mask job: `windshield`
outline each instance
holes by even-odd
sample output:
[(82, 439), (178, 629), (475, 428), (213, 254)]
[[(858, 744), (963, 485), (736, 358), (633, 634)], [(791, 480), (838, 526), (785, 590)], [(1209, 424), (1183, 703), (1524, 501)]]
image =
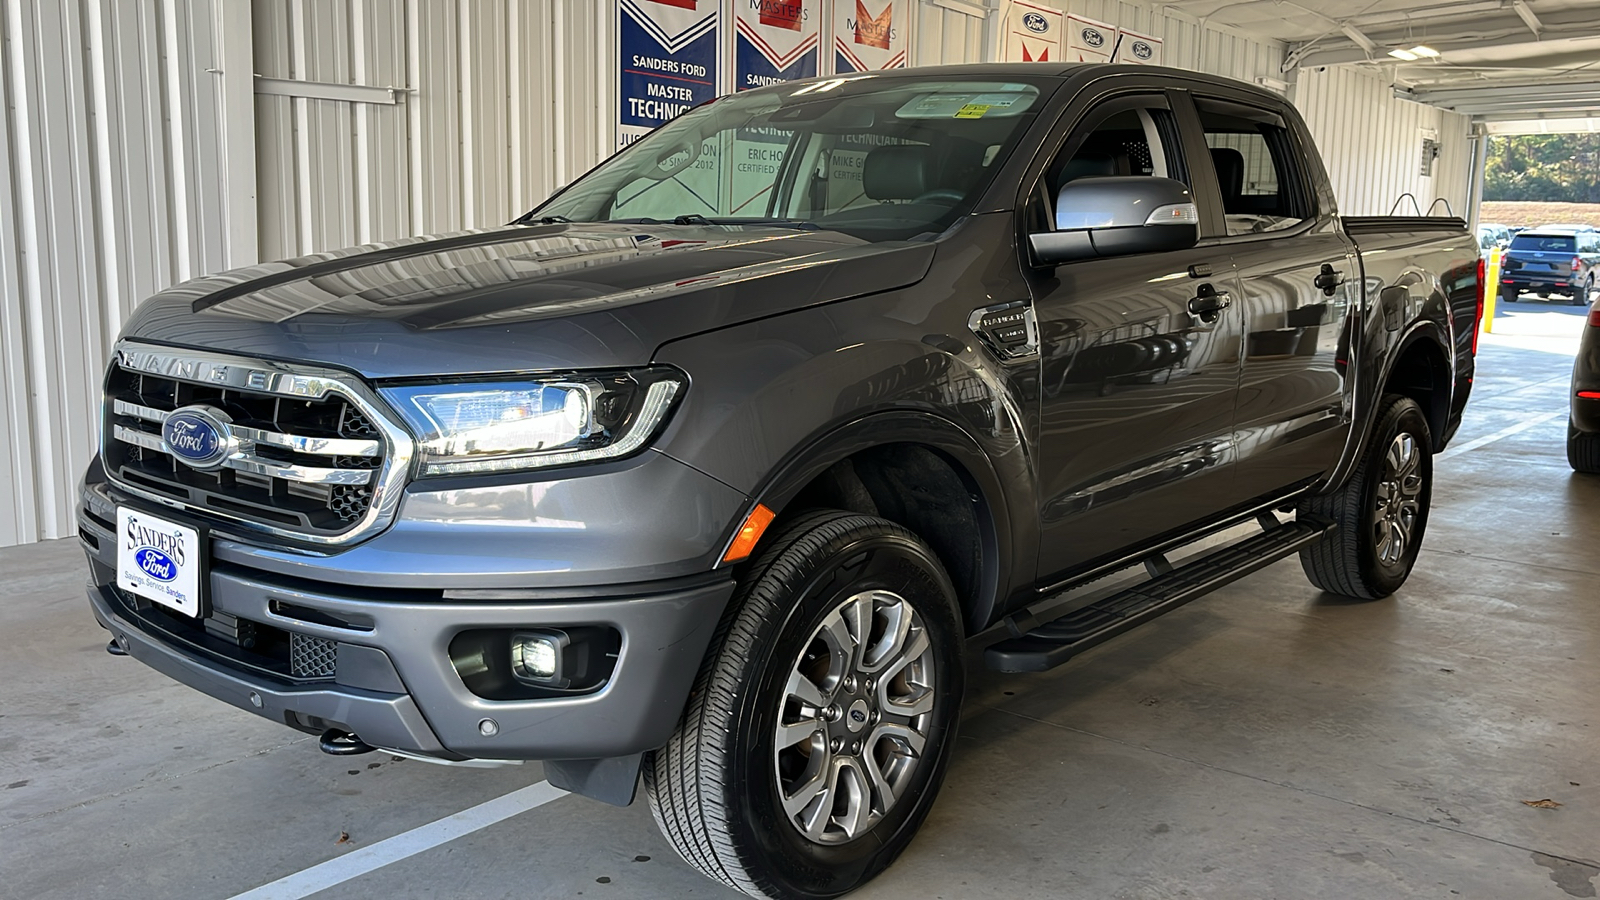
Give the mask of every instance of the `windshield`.
[(689, 111), (646, 136), (529, 214), (525, 220), (628, 221), (652, 224), (770, 224), (835, 230), (868, 240), (898, 240), (943, 230), (972, 206), (1037, 112), (1043, 79), (1037, 83), (927, 80), (901, 77), (867, 76), (816, 82), (721, 98)]
[(1570, 235), (1555, 235), (1522, 233), (1513, 238), (1510, 249), (1535, 251), (1571, 253), (1575, 251), (1575, 237)]

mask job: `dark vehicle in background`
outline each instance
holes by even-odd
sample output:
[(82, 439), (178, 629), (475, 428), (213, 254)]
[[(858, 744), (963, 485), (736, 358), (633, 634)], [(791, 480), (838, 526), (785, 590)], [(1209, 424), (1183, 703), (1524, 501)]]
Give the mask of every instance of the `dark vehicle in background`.
[(1470, 390), (1483, 281), (1474, 239), (1460, 218), (1342, 217), (1304, 121), (1284, 98), (1252, 85), (1173, 68), (1037, 64), (952, 67), (795, 82), (723, 97), (680, 115), (510, 225), (308, 256), (194, 280), (151, 297), (130, 318), (107, 370), (102, 446), (83, 483), (80, 521), (93, 613), (128, 655), (225, 702), (315, 735), (329, 754), (389, 751), (451, 764), (540, 759), (552, 784), (622, 805), (642, 786), (661, 831), (706, 876), (757, 897), (825, 899), (865, 884), (905, 848), (930, 810), (955, 747), (970, 649), (1000, 672), (1041, 672), (1262, 567), (1296, 553), (1315, 588), (1368, 601), (1393, 594), (1410, 575), (1428, 524), (1433, 457), (1454, 435)]
[(1596, 301), (1589, 310), (1586, 327), (1582, 330), (1579, 351), (1575, 360), (1571, 387), (1572, 393), (1567, 444), (1567, 453), (1570, 465), (1576, 471), (1589, 474), (1600, 474), (1600, 301)]
[(1600, 233), (1586, 227), (1582, 230), (1545, 226), (1519, 233), (1513, 237), (1501, 263), (1500, 294), (1506, 302), (1517, 302), (1521, 293), (1565, 298), (1571, 305), (1587, 305), (1596, 289), (1596, 270), (1600, 265)]

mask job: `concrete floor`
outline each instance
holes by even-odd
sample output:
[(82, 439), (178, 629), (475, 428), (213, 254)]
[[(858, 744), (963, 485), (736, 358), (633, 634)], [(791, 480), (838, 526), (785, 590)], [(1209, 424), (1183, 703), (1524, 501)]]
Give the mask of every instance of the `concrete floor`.
[[(1478, 386), (1456, 448), (1554, 412), (1540, 424), (1439, 461), (1434, 514), (1419, 568), (1400, 596), (1376, 603), (1349, 603), (1313, 592), (1290, 559), (1041, 676), (976, 675), (956, 759), (930, 822), (908, 853), (860, 898), (1063, 897), (1108, 898), (1470, 897), (1485, 898), (1595, 897), (1600, 867), (1600, 521), (1600, 478), (1574, 477), (1563, 458), (1565, 394), (1581, 309), (1524, 304), (1500, 315), (1501, 335), (1485, 338)], [(378, 754), (340, 760), (318, 753), (312, 740), (182, 688), (134, 662), (110, 657), (81, 595), (82, 561), (73, 540), (0, 552), (0, 895), (7, 898), (232, 897), (540, 780), (540, 767), (460, 771)], [(643, 803), (624, 810), (566, 797), (321, 891), (316, 897), (734, 897), (691, 872), (659, 837)], [(1538, 810), (1521, 802), (1550, 798), (1563, 806)]]

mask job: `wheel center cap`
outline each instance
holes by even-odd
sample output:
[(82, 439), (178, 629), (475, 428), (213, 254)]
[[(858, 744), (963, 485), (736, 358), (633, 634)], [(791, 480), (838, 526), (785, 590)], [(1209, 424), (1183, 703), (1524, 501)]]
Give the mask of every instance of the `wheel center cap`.
[(857, 699), (848, 709), (844, 718), (848, 729), (853, 733), (859, 732), (868, 724), (870, 717), (869, 707), (864, 699)]

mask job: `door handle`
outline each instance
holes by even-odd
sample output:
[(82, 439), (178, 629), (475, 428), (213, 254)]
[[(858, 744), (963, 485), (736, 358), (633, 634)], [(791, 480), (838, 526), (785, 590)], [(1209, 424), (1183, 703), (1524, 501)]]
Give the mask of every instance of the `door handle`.
[(1325, 296), (1332, 297), (1335, 293), (1338, 287), (1344, 283), (1344, 278), (1342, 273), (1334, 269), (1331, 264), (1323, 263), (1320, 270), (1313, 282), (1314, 286), (1322, 290)]
[(1199, 286), (1196, 296), (1189, 300), (1188, 307), (1190, 312), (1208, 324), (1216, 321), (1222, 311), (1231, 306), (1231, 294), (1226, 291), (1216, 291), (1212, 285), (1208, 283)]

